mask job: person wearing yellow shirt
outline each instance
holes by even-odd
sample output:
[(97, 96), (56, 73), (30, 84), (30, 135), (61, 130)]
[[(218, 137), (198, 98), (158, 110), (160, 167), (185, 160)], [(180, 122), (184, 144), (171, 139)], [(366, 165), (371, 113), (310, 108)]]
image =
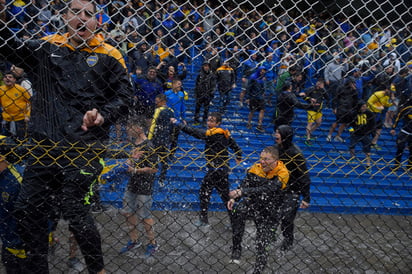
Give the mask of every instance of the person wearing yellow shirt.
[(383, 120), (385, 116), (384, 109), (389, 107), (393, 105), (393, 101), (395, 100), (395, 95), (388, 86), (385, 90), (381, 91), (377, 91), (370, 96), (367, 102), (368, 109), (375, 114), (375, 119), (376, 123), (374, 136), (371, 142), (373, 148), (379, 150), (381, 149), (377, 144), (379, 138), (381, 133), (383, 124)]
[(0, 86), (0, 102), (2, 109), (2, 119), (3, 117), (2, 130), (4, 135), (11, 136), (16, 136), (17, 138), (24, 139), (26, 135), (26, 125), (30, 117), (30, 93), (24, 88), (16, 83), (16, 76), (11, 72), (6, 72), (3, 77), (4, 85)]

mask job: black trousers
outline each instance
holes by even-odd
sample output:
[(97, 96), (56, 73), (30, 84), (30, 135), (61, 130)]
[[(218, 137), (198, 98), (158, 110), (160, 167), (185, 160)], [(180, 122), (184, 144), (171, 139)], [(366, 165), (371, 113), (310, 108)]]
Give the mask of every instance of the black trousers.
[(172, 155), (168, 147), (163, 145), (162, 146), (158, 146), (156, 149), (156, 153), (158, 154), (159, 158), (159, 166), (160, 172), (159, 177), (159, 181), (164, 181), (166, 177), (167, 171), (169, 168), (169, 162), (172, 161)]
[(229, 168), (222, 168), (218, 169), (208, 168), (207, 173), (203, 179), (199, 194), (200, 198), (200, 220), (208, 224), (208, 208), (210, 200), (211, 194), (215, 187), (220, 196), (226, 208), (229, 198), (229, 183), (228, 179), (229, 175)]
[(412, 168), (412, 135), (409, 135), (404, 132), (400, 131), (398, 135), (396, 142), (397, 149), (395, 159), (395, 164), (400, 166), (400, 165), (402, 161), (402, 157), (406, 144), (408, 147), (409, 151), (408, 164), (408, 168)]
[(2, 262), (7, 274), (24, 274), (29, 273), (29, 269), (25, 269), (25, 265), (26, 259), (24, 258), (20, 258), (9, 252), (3, 244), (1, 253), (2, 252), (1, 256), (2, 258)]
[(207, 97), (196, 98), (195, 113), (194, 118), (195, 122), (200, 122), (199, 120), (200, 110), (203, 105), (203, 118), (202, 122), (206, 123), (208, 116), (210, 105), (213, 98)]
[(257, 230), (256, 237), (256, 260), (254, 273), (262, 273), (267, 263), (267, 258), (268, 254), (267, 249), (271, 239), (271, 229), (275, 221), (271, 218), (275, 216), (273, 213), (274, 208), (270, 205), (260, 205), (255, 204), (247, 205), (245, 199), (236, 206), (232, 212), (232, 234), (233, 250), (242, 251), (241, 245), (242, 239), (245, 229), (246, 220), (251, 219), (254, 221)]
[[(84, 153), (81, 158), (78, 153), (77, 158), (73, 155), (66, 154), (67, 157), (58, 160), (48, 159), (40, 163), (35, 159), (30, 160), (24, 174), (22, 186), (15, 206), (18, 223), (18, 231), (23, 242), (27, 253), (26, 269), (30, 269), (32, 273), (49, 273), (48, 266), (48, 221), (57, 214), (69, 221), (69, 229), (73, 233), (85, 259), (89, 273), (96, 273), (102, 270), (104, 266), (100, 235), (90, 214), (90, 205), (86, 204), (84, 197), (90, 192), (90, 187), (100, 173), (102, 168), (98, 158)], [(61, 151), (59, 156), (64, 155)]]
[(300, 199), (300, 195), (295, 193), (284, 193), (283, 198), (282, 205), (281, 203), (280, 217), (281, 229), (284, 239), (290, 243), (293, 243), (294, 237), (294, 222), (299, 207)]

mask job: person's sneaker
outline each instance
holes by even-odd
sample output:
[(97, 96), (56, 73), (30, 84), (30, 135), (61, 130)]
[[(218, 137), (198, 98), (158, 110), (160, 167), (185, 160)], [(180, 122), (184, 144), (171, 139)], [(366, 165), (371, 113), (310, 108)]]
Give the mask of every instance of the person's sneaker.
[(165, 185), (165, 179), (161, 178), (159, 178), (158, 183), (159, 187), (164, 187)]
[(201, 220), (199, 219), (195, 221), (194, 224), (195, 226), (200, 227), (205, 227), (209, 226), (209, 223)]
[(371, 147), (372, 148), (376, 150), (382, 150), (382, 149), (379, 145), (375, 144), (372, 144)]
[(95, 214), (102, 213), (106, 211), (107, 211), (107, 209), (106, 205), (104, 205), (100, 203), (93, 203), (91, 206), (91, 212)]
[(310, 146), (314, 145), (313, 144), (311, 140), (307, 139), (307, 141), (306, 139), (304, 143), (306, 144), (304, 145)]
[(247, 124), (246, 127), (247, 129), (251, 129), (252, 127), (252, 125), (251, 124)]
[(341, 136), (337, 136), (333, 139), (336, 141), (344, 143), (345, 141)]
[(275, 243), (277, 240), (277, 230), (272, 228), (271, 230), (270, 228), (270, 238), (271, 242)]
[(136, 249), (142, 245), (142, 242), (140, 241), (136, 241), (136, 242), (129, 240), (125, 247), (122, 248), (119, 253), (122, 254), (123, 254), (129, 251)]
[(67, 263), (67, 264), (69, 268), (74, 270), (78, 272), (82, 272), (87, 267), (76, 257), (72, 257), (71, 259), (70, 257)]
[(144, 254), (145, 257), (149, 257), (154, 255), (158, 250), (158, 248), (159, 248), (157, 244), (148, 244), (146, 248), (146, 250)]
[(332, 136), (330, 135), (329, 134), (326, 138), (327, 143), (328, 142), (331, 142), (332, 140)]
[(261, 126), (257, 126), (256, 128), (258, 131), (263, 133), (264, 132), (265, 132), (264, 128)]
[(57, 249), (60, 245), (59, 239), (57, 237), (53, 237), (53, 235), (54, 234), (50, 233), (49, 240), (49, 254), (53, 256), (55, 253)]
[(234, 249), (232, 252), (231, 259), (230, 258), (230, 263), (239, 264), (240, 264), (241, 252), (242, 251), (238, 249)]
[(317, 137), (312, 137), (308, 138), (306, 134), (304, 137), (306, 140), (316, 141)]
[(287, 240), (283, 240), (281, 244), (280, 250), (284, 252), (285, 252), (289, 251), (292, 247), (293, 245), (293, 241)]

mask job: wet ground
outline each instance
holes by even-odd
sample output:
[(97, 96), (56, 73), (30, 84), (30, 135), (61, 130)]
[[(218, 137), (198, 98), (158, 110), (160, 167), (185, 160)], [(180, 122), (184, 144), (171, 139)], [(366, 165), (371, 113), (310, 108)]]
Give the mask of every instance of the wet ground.
[[(296, 242), (292, 250), (286, 253), (279, 252), (280, 237), (277, 242), (271, 245), (269, 262), (265, 273), (412, 273), (412, 216), (364, 215), (345, 215), (313, 213), (300, 211), (296, 220)], [(95, 215), (103, 240), (103, 245), (107, 273), (252, 273), (255, 259), (254, 246), (255, 229), (253, 222), (248, 222), (243, 242), (243, 251), (240, 265), (230, 263), (231, 232), (227, 215), (221, 212), (210, 213), (210, 227), (198, 228), (192, 224), (197, 218), (194, 212), (155, 212), (156, 220), (155, 228), (160, 249), (154, 257), (147, 259), (142, 257), (144, 250), (143, 246), (135, 252), (119, 255), (119, 250), (127, 241), (126, 225), (122, 216), (114, 208), (106, 212)], [(76, 273), (69, 270), (66, 263), (68, 254), (67, 233), (67, 223), (60, 222), (57, 235), (62, 243), (50, 260), (51, 273)]]

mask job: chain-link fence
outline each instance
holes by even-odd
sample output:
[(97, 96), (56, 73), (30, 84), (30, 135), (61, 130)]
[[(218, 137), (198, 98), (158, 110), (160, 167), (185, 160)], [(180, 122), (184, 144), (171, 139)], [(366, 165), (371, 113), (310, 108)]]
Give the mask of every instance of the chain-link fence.
[(372, 1), (118, 1), (3, 1), (0, 26), (2, 135), (0, 171), (2, 198), (0, 234), (3, 242), (3, 274), (13, 269), (25, 273), (99, 272), (104, 267), (107, 273), (328, 273), (339, 272), (408, 273), (412, 271), (410, 226), (412, 211), (411, 175), (412, 123), (412, 58), (411, 3), (388, 0)]

